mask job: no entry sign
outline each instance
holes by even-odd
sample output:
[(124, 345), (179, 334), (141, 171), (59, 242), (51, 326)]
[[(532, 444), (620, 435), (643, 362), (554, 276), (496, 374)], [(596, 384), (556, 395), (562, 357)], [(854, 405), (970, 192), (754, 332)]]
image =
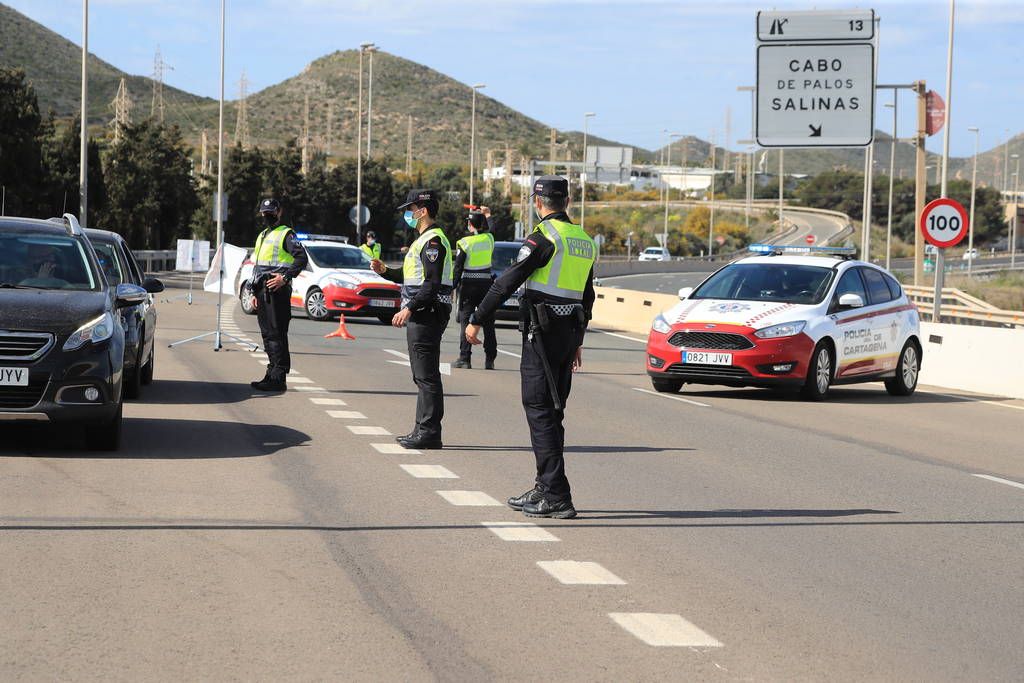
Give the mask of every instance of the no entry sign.
[(809, 234), (805, 236), (805, 240), (808, 245), (813, 245), (815, 241), (816, 237), (812, 234)]
[(949, 248), (957, 245), (968, 235), (969, 221), (965, 208), (957, 201), (947, 198), (940, 198), (929, 203), (923, 210), (919, 227), (926, 241), (939, 248)]

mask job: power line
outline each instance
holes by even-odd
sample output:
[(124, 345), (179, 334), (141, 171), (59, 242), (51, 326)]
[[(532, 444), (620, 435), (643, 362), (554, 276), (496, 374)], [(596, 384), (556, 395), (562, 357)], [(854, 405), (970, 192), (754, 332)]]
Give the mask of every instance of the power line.
[(173, 70), (173, 68), (163, 61), (161, 51), (158, 44), (154, 59), (154, 70), (152, 75), (153, 85), (153, 92), (150, 117), (155, 119), (163, 125), (164, 121), (165, 107), (163, 95), (163, 83), (165, 70)]
[(114, 99), (111, 103), (111, 107), (114, 112), (114, 118), (110, 124), (113, 128), (114, 132), (114, 143), (117, 144), (121, 140), (124, 128), (131, 124), (131, 111), (133, 104), (128, 92), (125, 78), (121, 78), (118, 90)]

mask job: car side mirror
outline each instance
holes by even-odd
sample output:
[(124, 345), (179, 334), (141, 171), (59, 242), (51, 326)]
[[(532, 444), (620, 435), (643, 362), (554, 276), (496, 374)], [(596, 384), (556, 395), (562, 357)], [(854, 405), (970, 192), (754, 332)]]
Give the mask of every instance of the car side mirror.
[(865, 303), (863, 299), (860, 295), (852, 293), (847, 293), (840, 296), (839, 301), (839, 307), (842, 309), (851, 309), (863, 307)]
[(680, 300), (685, 300), (691, 295), (693, 291), (693, 287), (682, 287), (678, 292), (678, 296)]
[(144, 302), (149, 294), (146, 289), (133, 284), (119, 284), (116, 289), (116, 299), (115, 301), (117, 308), (124, 308), (140, 304)]
[(163, 292), (165, 288), (162, 282), (155, 278), (146, 278), (141, 286), (147, 293), (154, 294)]

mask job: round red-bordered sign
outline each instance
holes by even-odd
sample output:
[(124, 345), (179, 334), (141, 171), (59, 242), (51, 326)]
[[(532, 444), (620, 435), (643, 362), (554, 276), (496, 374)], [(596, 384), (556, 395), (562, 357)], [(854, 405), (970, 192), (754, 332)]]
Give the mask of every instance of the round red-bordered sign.
[(967, 236), (969, 228), (969, 221), (966, 209), (957, 201), (947, 198), (939, 198), (927, 204), (922, 213), (919, 228), (926, 241), (939, 248), (949, 248), (957, 245)]

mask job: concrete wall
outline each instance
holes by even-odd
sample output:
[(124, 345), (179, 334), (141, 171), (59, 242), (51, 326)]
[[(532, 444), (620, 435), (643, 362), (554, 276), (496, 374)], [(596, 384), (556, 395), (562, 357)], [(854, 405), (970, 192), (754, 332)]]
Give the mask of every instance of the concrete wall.
[(597, 298), (595, 304), (592, 324), (600, 329), (617, 330), (646, 337), (649, 331), (654, 317), (662, 311), (676, 304), (680, 300), (676, 296), (605, 287), (596, 287)]
[(924, 355), (920, 383), (991, 395), (1024, 399), (1024, 365), (1021, 361), (1021, 355), (1024, 350), (1024, 330), (992, 328), (941, 323), (921, 323)]

